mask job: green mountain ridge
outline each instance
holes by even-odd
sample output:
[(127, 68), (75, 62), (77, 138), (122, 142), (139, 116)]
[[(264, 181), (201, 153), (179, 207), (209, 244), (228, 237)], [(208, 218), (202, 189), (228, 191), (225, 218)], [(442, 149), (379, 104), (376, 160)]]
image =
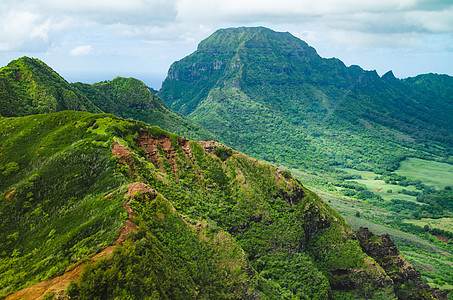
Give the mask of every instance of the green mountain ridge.
[(83, 95), (43, 62), (37, 59), (33, 59), (28, 57), (23, 57), (9, 63), (7, 66), (0, 69), (0, 115), (7, 117), (12, 117), (23, 116), (33, 114), (54, 112), (64, 110), (76, 110), (81, 111), (102, 112)]
[[(359, 239), (342, 217), (286, 171), (244, 155), (216, 142), (193, 142), (144, 123), (148, 123), (192, 139), (218, 139), (252, 156), (310, 172), (337, 167), (347, 167), (384, 173), (392, 181), (402, 181), (387, 171), (396, 169), (401, 159), (410, 156), (450, 162), (451, 106), (452, 76), (427, 74), (401, 80), (389, 72), (380, 77), (373, 71), (365, 71), (357, 66), (346, 67), (339, 59), (322, 59), (311, 46), (287, 33), (277, 33), (265, 28), (222, 29), (201, 43), (195, 53), (172, 66), (160, 93), (169, 104), (211, 131), (206, 130), (171, 110), (139, 80), (120, 77), (96, 84), (68, 83), (41, 61), (27, 58), (16, 60), (0, 70), (1, 95), (0, 100), (0, 212), (1, 219), (0, 272), (0, 295), (9, 295), (7, 299), (21, 299), (14, 291), (29, 286), (33, 292), (34, 284), (83, 266), (83, 273), (67, 290), (68, 295), (85, 299), (102, 298), (245, 299), (446, 299), (446, 292), (431, 289), (421, 281), (419, 272), (409, 266), (386, 236)], [(428, 195), (430, 209), (449, 202), (441, 197), (452, 194), (446, 188), (444, 193)], [(90, 258), (104, 252), (109, 245), (117, 245), (113, 253), (97, 261)], [(47, 296), (63, 297), (64, 291), (49, 288)], [(52, 114), (60, 109), (112, 113), (116, 115), (64, 111)], [(132, 229), (126, 240), (125, 228)], [(392, 252), (392, 258), (380, 254)]]
[(402, 159), (410, 156), (451, 162), (453, 134), (453, 99), (450, 92), (453, 82), (452, 76), (430, 74), (399, 80), (390, 72), (381, 77), (374, 71), (366, 71), (357, 66), (347, 67), (337, 58), (326, 59), (319, 56), (314, 49), (301, 40), (288, 33), (275, 32), (266, 28), (232, 28), (219, 30), (203, 41), (195, 52), (172, 65), (158, 95), (173, 109), (187, 116), (218, 136), (221, 141), (252, 156), (291, 167), (313, 167), (338, 166), (380, 171), (395, 170)]
[(206, 140), (216, 140), (215, 136), (189, 120), (173, 111), (168, 109), (161, 99), (153, 94), (149, 88), (142, 82), (139, 79), (118, 77), (110, 81), (93, 84), (74, 83), (73, 86), (82, 92), (94, 104), (104, 112), (113, 114), (120, 117), (138, 120), (157, 126), (169, 131), (191, 139)]
[[(0, 244), (0, 292), (8, 294), (37, 282), (60, 275), (73, 263), (85, 263), (84, 270), (77, 282), (69, 285), (67, 295), (84, 299), (105, 298), (218, 299), (313, 299), (344, 298), (405, 299), (408, 295), (431, 300), (433, 290), (415, 285), (413, 274), (395, 282), (372, 258), (363, 252), (354, 233), (339, 214), (285, 171), (232, 150), (216, 142), (193, 142), (138, 121), (126, 120), (111, 115), (64, 111), (57, 113), (0, 119), (0, 166), (0, 191), (1, 239), (6, 242)], [(136, 228), (108, 257), (92, 263), (86, 258), (113, 243), (125, 222)], [(48, 290), (47, 298), (52, 296), (56, 290)], [(399, 268), (387, 265), (392, 271)], [(14, 293), (6, 298), (15, 299)]]
[(121, 117), (141, 120), (192, 139), (207, 140), (215, 140), (215, 136), (191, 121), (168, 109), (161, 99), (155, 96), (143, 82), (133, 78), (122, 78), (118, 77), (111, 81), (92, 84), (75, 83), (70, 84), (43, 62), (37, 59), (23, 57), (13, 61), (0, 70), (0, 115), (7, 117), (15, 117), (41, 113), (48, 113), (66, 110), (84, 111), (96, 113), (113, 113)]

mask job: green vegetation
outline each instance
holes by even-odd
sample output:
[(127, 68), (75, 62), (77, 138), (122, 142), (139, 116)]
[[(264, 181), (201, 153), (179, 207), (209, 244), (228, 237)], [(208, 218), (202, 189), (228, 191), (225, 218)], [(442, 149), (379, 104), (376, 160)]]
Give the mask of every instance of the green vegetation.
[(394, 172), (399, 175), (404, 176), (412, 180), (418, 180), (422, 181), (424, 185), (432, 186), (438, 189), (442, 189), (447, 186), (451, 186), (453, 181), (453, 165), (451, 164), (442, 163), (433, 161), (429, 161), (415, 158), (409, 158), (406, 160), (402, 161), (399, 168)]
[[(127, 216), (123, 206), (126, 182), (144, 182), (157, 192), (135, 196), (128, 203), (137, 215), (133, 220), (139, 227), (139, 231), (110, 257), (86, 266), (80, 281), (66, 290), (68, 294), (79, 294), (81, 298), (96, 298), (101, 292), (112, 297), (140, 299), (146, 297), (179, 298), (249, 298), (256, 294), (271, 298), (327, 299), (332, 292), (339, 297), (348, 295), (357, 299), (383, 296), (394, 297), (391, 291), (381, 287), (386, 274), (379, 273), (359, 247), (351, 230), (343, 218), (292, 177), (289, 172), (251, 158), (215, 143), (188, 142), (156, 127), (150, 127), (144, 123), (124, 120), (113, 116), (71, 112), (60, 113), (1, 120), (2, 165), (8, 165), (9, 175), (2, 177), (2, 239), (10, 242), (1, 245), (1, 264), (3, 277), (1, 292), (6, 294), (37, 281), (60, 274), (70, 265), (112, 243)], [(116, 141), (124, 154), (112, 158), (111, 146)]]
[[(318, 192), (345, 216), (356, 216), (402, 230), (417, 230), (394, 223), (400, 219), (443, 218), (452, 213), (452, 195), (448, 186), (452, 183), (453, 100), (451, 92), (453, 78), (445, 75), (428, 74), (402, 80), (395, 78), (391, 72), (379, 77), (376, 72), (365, 71), (357, 66), (347, 67), (338, 59), (323, 59), (304, 42), (286, 33), (274, 32), (265, 28), (233, 28), (218, 31), (200, 43), (197, 51), (172, 65), (159, 94), (168, 105), (215, 133), (223, 143), (247, 154), (291, 169), (292, 173)], [(433, 244), (432, 236), (420, 233), (422, 239)], [(443, 272), (435, 272), (438, 280)], [(447, 239), (449, 232), (441, 232)], [(449, 262), (444, 254), (445, 266)]]
[(453, 121), (452, 117), (453, 103), (451, 94), (445, 92), (453, 83), (453, 77), (430, 74), (404, 80), (397, 80), (391, 72), (379, 78), (375, 71), (365, 71), (357, 66), (346, 67), (339, 59), (323, 59), (304, 42), (288, 33), (281, 33), (260, 27), (256, 28), (233, 28), (219, 30), (203, 41), (195, 52), (172, 65), (159, 93), (168, 106), (187, 116), (218, 136), (221, 142), (254, 157), (293, 168), (316, 170), (326, 172), (333, 166), (381, 173), (396, 170), (403, 159), (411, 157), (452, 162)]
[(112, 256), (86, 268), (78, 284), (78, 290), (81, 299), (122, 298), (135, 299), (143, 299), (149, 297), (156, 299), (248, 299), (264, 295), (259, 292), (261, 281), (255, 271), (248, 265), (243, 252), (226, 233), (215, 228), (210, 228), (203, 224), (195, 230), (196, 221), (193, 225), (174, 212), (167, 200), (159, 196), (152, 201), (147, 200), (141, 196), (135, 198), (131, 204), (132, 208), (141, 217), (136, 221), (141, 225), (137, 233), (121, 247), (116, 248)]
[(453, 233), (453, 218), (445, 218), (433, 219), (427, 218), (423, 218), (419, 220), (410, 220), (406, 221), (417, 226), (422, 227), (428, 226), (430, 230), (431, 229), (435, 228), (451, 232)]
[(158, 126), (164, 129), (190, 139), (203, 140), (212, 140), (216, 137), (191, 121), (168, 109), (161, 99), (153, 94), (147, 86), (139, 80), (132, 78), (128, 78), (116, 77), (114, 80), (97, 83), (92, 85), (80, 83), (75, 83), (71, 85), (83, 94), (95, 105), (100, 108), (103, 112), (110, 113), (123, 118), (129, 118), (142, 121), (154, 126)]
[(168, 109), (165, 104), (146, 87), (144, 83), (136, 79), (118, 77), (113, 80), (90, 85), (79, 83), (70, 84), (43, 62), (37, 59), (23, 57), (12, 62), (0, 69), (0, 116), (7, 117), (25, 116), (35, 114), (56, 112), (65, 110), (86, 111), (96, 113), (112, 113), (120, 117), (144, 121), (152, 125), (158, 126), (188, 138), (200, 140), (215, 140), (215, 136), (191, 121)]
[[(453, 212), (452, 171), (452, 77), (430, 74), (398, 81), (391, 72), (381, 77), (356, 66), (346, 67), (340, 60), (319, 58), (314, 49), (287, 33), (277, 33), (264, 28), (239, 28), (219, 31), (201, 43), (196, 52), (173, 65), (160, 93), (168, 105), (208, 129), (210, 133), (172, 111), (139, 80), (122, 78), (91, 85), (77, 83), (70, 85), (39, 60), (21, 58), (0, 70), (0, 115), (8, 117), (67, 110), (113, 113), (117, 115), (64, 112), (20, 118), (0, 118), (0, 237), (5, 243), (0, 244), (0, 285), (0, 296), (62, 273), (67, 267), (112, 244), (128, 215), (123, 206), (126, 183), (143, 182), (156, 191), (157, 198), (137, 195), (129, 203), (137, 217), (133, 219), (140, 229), (109, 257), (87, 266), (79, 282), (69, 284), (67, 296), (88, 299), (108, 296), (112, 298), (246, 298), (329, 299), (394, 298), (391, 285), (384, 284), (388, 278), (361, 249), (351, 229), (342, 217), (296, 180), (286, 168), (315, 190), (354, 225), (365, 223), (382, 231), (389, 231), (406, 256), (432, 285), (447, 289), (453, 287), (452, 260), (452, 231), (447, 221)], [(178, 135), (198, 139), (212, 139), (216, 136), (226, 144), (255, 157), (282, 165), (278, 168), (250, 158), (218, 143), (199, 143), (182, 140)], [(123, 151), (118, 157), (112, 157), (113, 142)], [(398, 288), (410, 296), (411, 281)], [(118, 117), (137, 119), (159, 127)]]
[(86, 113), (63, 112), (58, 114), (37, 115), (21, 118), (5, 118), (0, 121), (0, 142), (2, 146), (0, 154), (0, 165), (8, 167), (0, 175), (0, 229), (0, 274), (0, 294), (5, 294), (36, 282), (61, 274), (70, 265), (112, 243), (125, 219), (125, 213), (122, 207), (121, 194), (116, 194), (109, 198), (105, 198), (105, 194), (114, 191), (125, 182), (123, 175), (115, 174), (116, 164), (111, 158), (109, 138), (89, 133), (88, 128), (93, 125), (97, 118), (104, 118), (103, 114), (96, 116)]
[(74, 88), (43, 62), (37, 59), (33, 59), (24, 57), (11, 62), (7, 66), (0, 69), (0, 115), (4, 117), (11, 117), (24, 116), (32, 114), (47, 113), (65, 110), (73, 110), (82, 111), (101, 112), (101, 110), (91, 103), (84, 95)]

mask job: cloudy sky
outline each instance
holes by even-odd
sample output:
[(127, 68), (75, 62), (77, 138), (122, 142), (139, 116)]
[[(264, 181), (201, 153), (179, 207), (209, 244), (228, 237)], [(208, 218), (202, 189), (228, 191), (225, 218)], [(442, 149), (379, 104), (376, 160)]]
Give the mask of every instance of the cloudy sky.
[(218, 0), (0, 0), (0, 66), (4, 66), (11, 60), (25, 55), (42, 59), (69, 81), (95, 82), (120, 76), (136, 77), (155, 88), (159, 88), (171, 63), (182, 58), (195, 50), (198, 43), (219, 28), (246, 26), (265, 26), (277, 31), (287, 31), (309, 43), (324, 57), (338, 57), (348, 65), (355, 64), (369, 70), (376, 69), (380, 75), (392, 69), (397, 77), (403, 78), (429, 72), (442, 73), (453, 75), (453, 0), (447, 0)]

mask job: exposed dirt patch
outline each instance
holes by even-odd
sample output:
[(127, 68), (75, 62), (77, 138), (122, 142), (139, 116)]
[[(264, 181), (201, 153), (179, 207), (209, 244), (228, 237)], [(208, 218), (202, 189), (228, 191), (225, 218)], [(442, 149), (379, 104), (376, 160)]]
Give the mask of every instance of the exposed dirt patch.
[[(135, 182), (128, 185), (126, 194), (124, 195), (125, 197), (130, 199), (134, 199), (136, 194), (144, 195), (148, 195), (152, 198), (149, 199), (151, 200), (156, 198), (158, 193), (147, 185), (143, 183), (139, 182)], [(129, 207), (129, 210), (125, 207), (128, 212), (132, 210)]]
[(447, 256), (447, 257), (451, 257), (451, 255), (445, 252), (441, 252), (441, 254), (443, 254)]
[[(162, 151), (166, 158), (170, 163), (172, 167), (175, 178), (177, 178), (177, 170), (176, 161), (177, 151), (173, 146), (171, 141), (167, 136), (162, 136), (158, 138), (154, 138), (150, 135), (148, 131), (140, 131), (138, 136), (135, 140), (137, 146), (144, 149), (146, 154), (147, 159), (152, 162), (155, 167), (161, 170), (164, 170), (164, 166), (160, 160), (159, 152)], [(183, 140), (182, 138), (178, 140)]]
[(5, 198), (9, 200), (11, 197), (16, 191), (17, 190), (13, 190), (11, 191), (7, 194), (6, 194)]
[(123, 146), (118, 143), (119, 142), (114, 142), (113, 145), (111, 152), (112, 152), (112, 155), (118, 157), (121, 164), (129, 166), (129, 167), (133, 172), (135, 169), (134, 164), (131, 162), (132, 154), (130, 151)]
[(113, 145), (112, 150), (111, 150), (113, 155), (118, 157), (121, 159), (129, 159), (130, 155), (131, 157), (131, 152), (124, 147), (119, 144), (118, 142), (114, 142)]
[(429, 272), (431, 272), (431, 270), (425, 266), (424, 265), (420, 265), (422, 268)]
[(115, 245), (122, 245), (127, 239), (130, 233), (135, 232), (137, 232), (138, 227), (137, 226), (137, 225), (128, 219), (127, 219), (124, 226), (123, 226), (117, 239), (115, 242)]
[[(27, 288), (21, 290), (7, 297), (6, 300), (16, 300), (25, 299), (29, 300), (36, 299), (41, 299), (47, 293), (56, 293), (63, 294), (66, 289), (71, 281), (77, 281), (81, 275), (83, 270), (84, 264), (76, 263), (68, 268), (64, 274), (60, 276), (41, 282)], [(95, 262), (101, 258), (109, 255), (113, 252), (114, 246), (109, 246), (98, 253), (92, 257), (91, 262)]]
[[(140, 131), (138, 137), (135, 139), (136, 145), (144, 150), (147, 158), (155, 167), (162, 171), (166, 171), (163, 159), (162, 161), (162, 156), (170, 163), (173, 173), (175, 180), (178, 181), (178, 166), (176, 162), (178, 155), (178, 151), (182, 150), (184, 154), (191, 162), (193, 167), (192, 152), (190, 146), (190, 141), (182, 138), (177, 138), (177, 146), (173, 144), (171, 140), (167, 136), (162, 136), (155, 138), (150, 135), (148, 131)], [(178, 148), (177, 150), (175, 146)]]
[[(59, 295), (64, 295), (64, 292), (71, 281), (77, 282), (82, 273), (84, 266), (82, 263), (76, 263), (68, 268), (63, 275), (41, 282), (27, 288), (21, 290), (7, 297), (6, 300), (16, 300), (25, 299), (29, 300), (34, 299), (41, 299), (47, 293), (52, 292)], [(91, 263), (97, 262), (100, 258), (110, 256), (116, 246), (121, 245), (127, 240), (130, 233), (137, 231), (137, 225), (130, 220), (137, 215), (134, 213), (130, 206), (124, 201), (123, 206), (128, 213), (128, 218), (120, 231), (118, 238), (115, 240), (114, 245), (107, 247), (98, 253), (92, 256)], [(132, 200), (137, 191), (142, 194), (154, 195), (154, 199), (158, 193), (145, 184), (136, 182), (128, 185), (128, 190), (125, 196)], [(117, 150), (122, 151), (121, 148), (116, 148)], [(106, 196), (109, 197), (112, 193)]]
[(448, 239), (446, 237), (439, 235), (434, 235), (435, 237), (445, 243), (448, 243)]
[(225, 146), (217, 142), (213, 141), (199, 141), (198, 144), (204, 148), (206, 152), (211, 154), (215, 154), (215, 151), (218, 146), (223, 147), (227, 148)]

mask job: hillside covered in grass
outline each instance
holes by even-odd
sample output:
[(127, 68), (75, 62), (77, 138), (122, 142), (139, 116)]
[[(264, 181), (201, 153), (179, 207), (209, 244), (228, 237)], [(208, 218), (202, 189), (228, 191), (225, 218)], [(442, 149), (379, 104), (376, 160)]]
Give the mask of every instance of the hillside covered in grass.
[[(141, 122), (125, 120), (112, 115), (77, 112), (61, 112), (49, 114), (0, 119), (0, 164), (2, 168), (0, 176), (0, 238), (5, 242), (0, 244), (0, 293), (14, 299), (15, 291), (50, 278), (59, 278), (76, 263), (84, 266), (81, 275), (69, 284), (66, 293), (84, 300), (98, 297), (142, 299), (147, 297), (181, 299), (293, 299), (364, 298), (389, 299), (411, 295), (425, 299), (431, 298), (431, 290), (418, 287), (411, 277), (396, 281), (372, 258), (363, 252), (354, 233), (341, 216), (286, 171), (249, 157), (215, 142), (193, 142)], [(113, 244), (117, 245), (111, 254), (96, 261), (89, 257)], [(40, 291), (50, 298), (57, 295), (58, 290)], [(130, 229), (127, 237), (120, 238), (126, 227)]]
[(10, 62), (7, 66), (0, 69), (0, 116), (9, 117), (25, 116), (34, 114), (49, 113), (67, 110), (84, 111), (95, 113), (112, 113), (121, 117), (140, 120), (152, 125), (155, 125), (188, 138), (199, 140), (212, 140), (216, 137), (188, 119), (168, 109), (161, 99), (154, 95), (144, 83), (134, 78), (122, 78), (118, 77), (112, 80), (91, 85), (80, 83), (70, 84), (41, 60), (25, 57)]
[(214, 135), (195, 123), (167, 108), (161, 99), (152, 93), (148, 87), (138, 79), (118, 77), (110, 81), (91, 84), (75, 83), (71, 85), (76, 88), (84, 94), (90, 101), (104, 112), (113, 114), (120, 117), (142, 121), (149, 124), (160, 127), (190, 139), (205, 140), (213, 140), (217, 138)]

